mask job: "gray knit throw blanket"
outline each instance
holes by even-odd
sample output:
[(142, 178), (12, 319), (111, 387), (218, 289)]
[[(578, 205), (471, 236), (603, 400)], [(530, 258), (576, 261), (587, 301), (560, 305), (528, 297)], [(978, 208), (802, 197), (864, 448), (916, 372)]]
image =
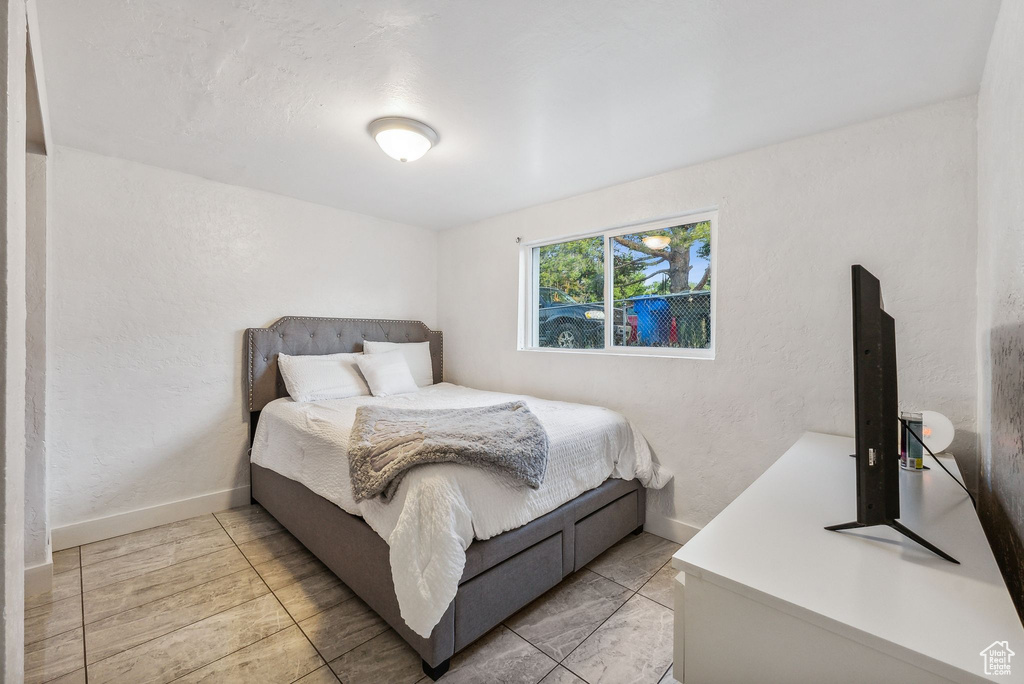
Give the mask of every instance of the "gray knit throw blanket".
[(458, 463), (486, 469), (502, 474), (535, 490), (543, 482), (548, 458), (548, 437), (541, 423), (521, 400), (491, 406), (456, 409), (439, 409), (423, 410), (367, 406), (358, 407), (349, 443), (349, 466), (354, 498), (359, 501), (378, 496), (390, 502), (407, 470), (418, 465), (434, 463)]

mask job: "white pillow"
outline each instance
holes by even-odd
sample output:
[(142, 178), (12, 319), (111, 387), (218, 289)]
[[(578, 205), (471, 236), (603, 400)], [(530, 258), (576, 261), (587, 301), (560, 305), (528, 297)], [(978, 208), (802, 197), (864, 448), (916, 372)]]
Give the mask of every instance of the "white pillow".
[(373, 354), (395, 351), (402, 351), (417, 385), (423, 387), (434, 384), (429, 342), (402, 343), (371, 341), (364, 341), (364, 353)]
[(370, 394), (369, 388), (355, 365), (355, 360), (363, 355), (358, 353), (340, 353), (325, 355), (306, 355), (292, 356), (279, 353), (278, 361), (282, 376), (289, 394), (294, 400), (301, 402), (312, 402), (330, 399), (343, 398)]
[(414, 392), (419, 389), (413, 377), (405, 357), (399, 350), (385, 353), (365, 354), (359, 357), (356, 362), (371, 391), (374, 396), (386, 396)]

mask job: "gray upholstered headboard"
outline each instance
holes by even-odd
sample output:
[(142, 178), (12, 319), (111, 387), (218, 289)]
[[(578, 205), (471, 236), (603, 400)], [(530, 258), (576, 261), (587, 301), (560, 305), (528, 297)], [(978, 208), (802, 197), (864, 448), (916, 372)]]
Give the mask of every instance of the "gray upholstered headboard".
[(362, 351), (364, 340), (400, 342), (429, 342), (435, 384), (443, 380), (442, 351), (442, 332), (430, 330), (423, 322), (401, 320), (328, 318), (289, 316), (280, 319), (268, 328), (251, 328), (246, 330), (243, 375), (249, 411), (256, 412), (275, 399), (288, 395), (278, 369), (277, 356), (281, 352), (290, 355), (314, 355)]

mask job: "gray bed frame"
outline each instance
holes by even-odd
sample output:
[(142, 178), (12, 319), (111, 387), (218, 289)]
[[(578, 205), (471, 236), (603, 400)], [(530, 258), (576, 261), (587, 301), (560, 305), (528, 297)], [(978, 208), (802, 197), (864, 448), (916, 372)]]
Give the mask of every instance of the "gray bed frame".
[[(359, 517), (353, 516), (298, 482), (251, 463), (251, 496), (376, 612), (422, 657), (424, 673), (435, 680), (447, 671), (451, 657), (632, 532), (639, 533), (645, 521), (646, 490), (635, 480), (611, 479), (528, 524), (484, 541), (474, 541), (466, 551), (466, 566), (455, 598), (428, 639), (415, 634), (401, 618), (391, 574), (388, 544)], [(260, 412), (270, 401), (287, 395), (277, 364), (277, 354), (301, 355), (362, 351), (362, 341), (429, 342), (435, 383), (443, 379), (442, 334), (417, 321), (302, 317), (283, 317), (268, 328), (253, 328), (246, 330), (243, 373), (250, 417), (250, 435), (254, 435)]]

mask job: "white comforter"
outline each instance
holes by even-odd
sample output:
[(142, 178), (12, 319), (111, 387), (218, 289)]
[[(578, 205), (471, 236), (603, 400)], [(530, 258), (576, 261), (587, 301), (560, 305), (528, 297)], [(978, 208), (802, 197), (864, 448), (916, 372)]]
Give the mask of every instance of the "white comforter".
[[(477, 390), (442, 382), (411, 394), (380, 398), (367, 396), (302, 404), (288, 399), (275, 400), (262, 411), (252, 450), (252, 462), (299, 482), (351, 514), (360, 516), (389, 544), (392, 573), (402, 617), (416, 633), (427, 638), (455, 596), (465, 563), (465, 551), (474, 538), (483, 540), (528, 523), (610, 478), (638, 479), (647, 487), (660, 488), (671, 478), (654, 463), (644, 437), (626, 418), (609, 409)], [(349, 435), (357, 407), (369, 404), (414, 408), (459, 408), (494, 404), (523, 399), (545, 427), (549, 437), (549, 460), (544, 481), (538, 490), (524, 488), (492, 472), (457, 464), (434, 464), (416, 467), (405, 476), (393, 501), (386, 504), (374, 499), (356, 503), (352, 494), (347, 457)]]

